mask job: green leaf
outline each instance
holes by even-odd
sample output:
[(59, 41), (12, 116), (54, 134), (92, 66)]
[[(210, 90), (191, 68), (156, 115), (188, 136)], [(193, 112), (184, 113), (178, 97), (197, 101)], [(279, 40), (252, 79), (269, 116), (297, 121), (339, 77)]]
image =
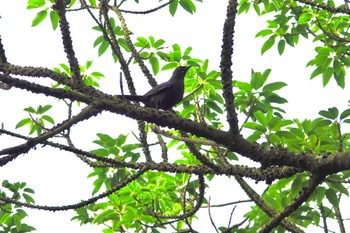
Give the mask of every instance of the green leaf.
[(151, 47), (155, 47), (154, 46), (155, 41), (153, 36), (149, 36), (150, 41), (151, 45)]
[(240, 14), (244, 12), (246, 12), (246, 14), (249, 10), (251, 3), (247, 1), (240, 1), (239, 3), (238, 14)]
[(15, 127), (16, 129), (21, 127), (27, 124), (31, 124), (32, 122), (33, 121), (29, 118), (26, 118), (17, 123), (17, 125)]
[(181, 58), (181, 49), (179, 45), (177, 44), (173, 44), (173, 46), (172, 46), (174, 51), (174, 55), (173, 53), (174, 59), (175, 61), (180, 62)]
[(104, 37), (102, 35), (98, 37), (94, 42), (93, 46), (94, 48), (98, 45), (102, 43), (104, 41)]
[(223, 113), (222, 107), (221, 109), (215, 102), (208, 99), (206, 102), (206, 105), (211, 109), (221, 114)]
[(260, 37), (258, 36), (264, 37), (273, 33), (274, 32), (270, 29), (266, 29), (262, 30), (255, 35), (255, 37)]
[(191, 14), (194, 14), (192, 13), (196, 12), (196, 8), (192, 1), (190, 0), (180, 0), (179, 4), (180, 2), (180, 4), (183, 8), (184, 9)]
[(100, 139), (103, 142), (109, 147), (111, 147), (115, 145), (115, 142), (113, 138), (107, 134), (98, 133), (97, 135)]
[(186, 57), (185, 56), (189, 57), (189, 55), (191, 52), (193, 48), (191, 47), (187, 47), (185, 51), (184, 50), (184, 55), (182, 56)]
[(13, 217), (13, 218), (16, 228), (17, 231), (20, 232), (22, 227), (21, 219), (16, 213)]
[(339, 205), (339, 200), (337, 196), (335, 191), (332, 189), (327, 189), (326, 192), (326, 197), (329, 202), (335, 207), (338, 207)]
[(269, 69), (266, 69), (262, 75), (260, 72), (255, 72), (252, 70), (251, 78), (250, 83), (255, 91), (256, 90), (257, 90), (263, 86), (266, 81), (269, 74), (271, 70)]
[(254, 9), (259, 16), (261, 15), (261, 13), (259, 5), (254, 3), (253, 5)]
[(331, 107), (333, 108), (328, 108), (328, 110), (332, 115), (334, 118), (334, 119), (338, 117), (339, 113), (338, 109), (335, 107)]
[(4, 225), (11, 217), (11, 214), (9, 213), (5, 213), (1, 215), (0, 218), (0, 226)]
[(322, 110), (319, 112), (319, 116), (320, 115), (326, 118), (331, 119), (333, 120), (337, 118), (339, 113), (338, 109), (335, 107), (331, 107), (333, 108), (328, 108), (328, 111)]
[(262, 90), (265, 91), (270, 91), (272, 92), (280, 89), (286, 86), (287, 86), (287, 84), (283, 82), (275, 82), (268, 84), (264, 86)]
[(32, 27), (37, 26), (39, 24), (46, 18), (47, 14), (47, 10), (43, 10), (39, 12), (38, 12), (32, 22)]
[(31, 113), (36, 113), (36, 110), (32, 107), (26, 107), (28, 108), (24, 108), (24, 111)]
[(327, 127), (331, 125), (332, 123), (332, 121), (324, 119), (321, 119), (323, 120), (317, 122), (314, 126), (315, 128), (318, 127)]
[(51, 123), (51, 124), (55, 124), (54, 120), (52, 119), (54, 118), (49, 117), (51, 116), (45, 115), (41, 117), (43, 118), (43, 119)]
[(267, 79), (272, 70), (270, 69), (266, 69), (262, 74), (262, 75), (264, 82), (264, 84)]
[(247, 122), (243, 124), (243, 127), (248, 128), (259, 131), (264, 133), (266, 132), (266, 128), (263, 126), (254, 122)]
[(119, 44), (125, 51), (130, 52), (130, 50), (127, 44), (125, 39), (123, 38), (118, 38), (118, 40), (117, 40)]
[(265, 96), (266, 101), (268, 101), (270, 103), (274, 103), (283, 104), (289, 102), (284, 98), (279, 96), (279, 95), (274, 94), (270, 94)]
[(284, 51), (285, 47), (285, 40), (281, 39), (278, 44), (278, 51), (280, 55), (282, 55)]
[(299, 18), (298, 20), (298, 24), (300, 25), (302, 24), (306, 24), (313, 18), (313, 14), (309, 13), (302, 13)]
[(149, 60), (151, 64), (153, 73), (155, 74), (153, 75), (157, 75), (157, 74), (159, 71), (159, 63), (158, 59), (154, 56), (152, 56)]
[(348, 117), (349, 115), (350, 117), (350, 109), (347, 109), (343, 111), (340, 116), (340, 120), (342, 120)]
[(157, 48), (161, 47), (165, 42), (165, 40), (161, 39), (158, 40), (154, 43), (154, 47)]
[(336, 75), (337, 73), (339, 75), (341, 72), (341, 67), (342, 69), (341, 64), (338, 59), (334, 59), (333, 62), (333, 67)]
[(176, 62), (172, 62), (174, 63), (169, 63), (163, 66), (162, 71), (167, 70), (173, 69), (179, 66), (180, 65)]
[(255, 131), (253, 134), (248, 137), (247, 136), (247, 141), (251, 142), (255, 142), (259, 139), (260, 139), (262, 132), (258, 131)]
[(273, 144), (274, 145), (279, 145), (281, 142), (281, 140), (279, 136), (275, 134), (270, 134), (268, 137), (269, 142)]
[(322, 76), (323, 86), (324, 88), (327, 85), (330, 79), (334, 73), (334, 69), (332, 67), (328, 67), (325, 72), (324, 72)]
[(252, 86), (251, 84), (244, 82), (236, 81), (234, 84), (235, 86), (242, 90), (249, 92), (251, 92), (253, 87)]
[(334, 73), (334, 78), (336, 81), (337, 85), (343, 89), (345, 88), (345, 79), (344, 72), (339, 73), (341, 74)]
[(45, 0), (28, 0), (27, 9), (31, 9), (43, 7), (45, 4)]
[(178, 0), (173, 0), (169, 5), (169, 11), (172, 16), (174, 16), (176, 12), (178, 5)]
[(92, 6), (96, 6), (96, 0), (89, 0), (89, 1)]
[(344, 185), (340, 183), (327, 183), (331, 188), (344, 194), (347, 196), (349, 196), (349, 193), (346, 187), (344, 187)]
[(99, 56), (103, 55), (106, 51), (108, 49), (109, 45), (107, 41), (103, 40), (101, 44), (98, 49), (98, 56)]
[(300, 176), (297, 176), (293, 181), (291, 187), (291, 195), (294, 197), (301, 189), (303, 185), (302, 184), (302, 180)]
[(320, 112), (319, 110), (319, 115), (320, 115), (326, 118), (330, 119), (334, 119), (331, 114), (327, 111), (323, 110), (321, 110)]
[(59, 20), (59, 16), (57, 12), (55, 11), (50, 11), (50, 17), (51, 23), (53, 30), (56, 30), (58, 25)]
[(28, 203), (33, 203), (34, 205), (35, 201), (30, 195), (29, 195), (25, 193), (23, 193), (23, 196), (27, 204)]
[(38, 114), (42, 114), (46, 112), (52, 108), (52, 105), (47, 105), (43, 106), (39, 105), (37, 112)]
[(142, 37), (137, 37), (138, 42), (135, 43), (135, 46), (147, 48), (150, 48), (150, 44), (147, 40), (146, 38)]
[(25, 192), (34, 194), (35, 192), (33, 189), (29, 188), (25, 188), (23, 191)]
[(87, 61), (86, 62), (86, 66), (85, 64), (86, 69), (89, 69), (91, 66), (93, 62), (94, 61), (89, 60)]
[(317, 67), (312, 73), (310, 77), (310, 79), (312, 79), (317, 76), (323, 73), (323, 68), (320, 66), (321, 67)]
[(271, 36), (268, 40), (265, 41), (261, 49), (261, 55), (262, 55), (274, 45), (275, 41), (275, 36)]
[(100, 72), (94, 71), (96, 72), (92, 72), (91, 75), (99, 79), (106, 77), (103, 75), (105, 74), (103, 74)]
[(68, 75), (71, 75), (71, 71), (69, 67), (70, 66), (68, 66), (65, 64), (61, 63), (60, 65), (63, 69)]
[(110, 220), (112, 215), (113, 216), (116, 215), (115, 211), (111, 209), (108, 209), (99, 214), (95, 217), (94, 218), (93, 223), (102, 223), (106, 221), (106, 220)]
[(267, 120), (264, 114), (259, 110), (255, 112), (254, 111), (254, 116), (258, 121), (262, 125), (266, 127), (267, 125)]

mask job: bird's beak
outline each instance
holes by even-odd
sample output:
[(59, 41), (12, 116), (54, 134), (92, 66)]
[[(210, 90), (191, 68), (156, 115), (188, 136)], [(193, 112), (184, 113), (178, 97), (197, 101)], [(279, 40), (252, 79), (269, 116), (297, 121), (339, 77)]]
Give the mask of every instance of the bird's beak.
[(192, 67), (192, 65), (191, 65), (187, 66), (187, 67), (186, 71)]

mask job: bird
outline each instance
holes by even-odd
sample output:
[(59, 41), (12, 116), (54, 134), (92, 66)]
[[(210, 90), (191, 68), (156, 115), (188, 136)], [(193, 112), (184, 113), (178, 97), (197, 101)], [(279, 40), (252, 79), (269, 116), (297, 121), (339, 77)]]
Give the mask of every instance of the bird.
[(191, 66), (178, 66), (175, 70), (169, 80), (154, 87), (143, 95), (117, 95), (117, 97), (130, 101), (142, 102), (146, 106), (152, 108), (166, 110), (170, 109), (181, 101), (183, 97), (184, 91), (184, 79), (187, 72)]

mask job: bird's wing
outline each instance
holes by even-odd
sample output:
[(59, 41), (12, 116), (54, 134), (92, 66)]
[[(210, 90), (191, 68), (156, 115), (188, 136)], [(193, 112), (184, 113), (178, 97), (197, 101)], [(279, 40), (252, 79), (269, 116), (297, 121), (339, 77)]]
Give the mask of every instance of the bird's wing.
[(172, 85), (172, 83), (166, 82), (161, 84), (160, 84), (156, 86), (150, 90), (146, 93), (145, 92), (144, 96), (151, 96), (159, 93), (164, 91), (165, 90), (169, 89)]

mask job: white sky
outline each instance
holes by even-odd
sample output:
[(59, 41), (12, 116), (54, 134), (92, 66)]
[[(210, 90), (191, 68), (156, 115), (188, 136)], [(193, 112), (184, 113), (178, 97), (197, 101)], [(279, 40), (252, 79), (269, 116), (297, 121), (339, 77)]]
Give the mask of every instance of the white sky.
[[(341, 90), (332, 79), (325, 90), (319, 77), (309, 81), (312, 68), (305, 68), (306, 64), (315, 54), (311, 43), (301, 39), (297, 49), (286, 47), (284, 55), (279, 57), (276, 47), (260, 57), (260, 49), (264, 39), (255, 39), (255, 34), (266, 25), (265, 20), (257, 17), (253, 11), (250, 16), (242, 15), (238, 17), (235, 37), (234, 58), (234, 79), (249, 82), (251, 67), (256, 71), (263, 71), (268, 68), (273, 68), (268, 82), (283, 81), (289, 84), (279, 93), (290, 102), (285, 106), (288, 118), (317, 118), (318, 111), (330, 107), (337, 106), (341, 111), (347, 108), (349, 88)], [(152, 34), (156, 39), (164, 39), (169, 46), (177, 42), (184, 51), (187, 46), (194, 47), (191, 56), (210, 60), (210, 68), (218, 70), (220, 55), (222, 29), (226, 8), (226, 1), (204, 1), (203, 5), (196, 2), (197, 14), (191, 15), (179, 9), (175, 17), (171, 17), (167, 9), (148, 15), (125, 15), (128, 27), (138, 36), (147, 37)], [(37, 205), (63, 205), (75, 203), (90, 197), (92, 191), (91, 180), (85, 179), (91, 170), (70, 154), (44, 148), (39, 153), (33, 151), (0, 168), (0, 180), (25, 181), (36, 191), (35, 198)], [(57, 67), (59, 63), (68, 63), (62, 49), (61, 37), (58, 29), (54, 33), (48, 20), (37, 27), (31, 28), (31, 21), (36, 14), (35, 10), (29, 11), (25, 10), (27, 1), (1, 1), (0, 6), (0, 31), (9, 62), (14, 64), (47, 67)], [(101, 89), (112, 94), (119, 94), (119, 68), (115, 65), (107, 54), (100, 58), (96, 57), (97, 51), (91, 47), (98, 34), (91, 30), (92, 22), (84, 11), (69, 14), (74, 45), (79, 62), (84, 65), (87, 60), (95, 60), (91, 71), (100, 71), (108, 77), (101, 82)], [(132, 120), (124, 118), (120, 119), (110, 114), (105, 114), (93, 120), (93, 124), (83, 123), (76, 126), (73, 134), (76, 145), (88, 150), (96, 147), (90, 143), (98, 132), (107, 133), (115, 137), (118, 133), (128, 133), (130, 128), (136, 125)], [(78, 232), (100, 232), (93, 226), (81, 227), (78, 223), (68, 221), (74, 215), (71, 211), (54, 213), (27, 209), (29, 216), (25, 222), (36, 227), (38, 233)], [(54, 99), (33, 98), (25, 92), (12, 89), (9, 93), (0, 90), (0, 106), (2, 110), (0, 121), (5, 123), (5, 129), (13, 130), (17, 122), (27, 115), (21, 110), (29, 105), (48, 104)], [(220, 204), (228, 201), (247, 198), (241, 192), (235, 181), (219, 177), (205, 195), (210, 196), (213, 204)], [(212, 210), (216, 225), (227, 224), (230, 211), (226, 212)], [(138, 93), (144, 93), (148, 88), (139, 71), (135, 68), (132, 73), (135, 77), (140, 76), (136, 84)], [(212, 229), (205, 210), (201, 215), (199, 224), (202, 229)], [(12, 138), (5, 142), (2, 136), (0, 143), (0, 150), (10, 145), (15, 145), (21, 142)], [(156, 77), (160, 83), (168, 79), (170, 72), (160, 72)], [(65, 118), (66, 112), (56, 111), (54, 115), (56, 123)], [(239, 207), (235, 210), (238, 216), (247, 209)], [(111, 120), (114, 124), (101, 124)], [(27, 128), (18, 132), (27, 133)], [(128, 9), (132, 10), (137, 8), (133, 5)], [(236, 217), (234, 223), (242, 220)], [(158, 1), (152, 1), (154, 7)]]

